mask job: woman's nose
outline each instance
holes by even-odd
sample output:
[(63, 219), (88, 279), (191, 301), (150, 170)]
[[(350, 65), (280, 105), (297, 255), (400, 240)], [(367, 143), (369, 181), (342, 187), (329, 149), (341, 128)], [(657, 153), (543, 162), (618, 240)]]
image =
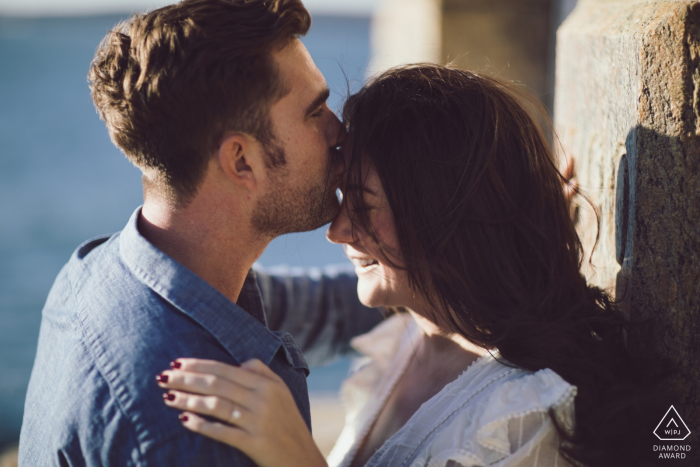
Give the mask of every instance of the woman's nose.
[(326, 236), (329, 241), (333, 243), (353, 243), (353, 237), (352, 224), (347, 212), (346, 202), (343, 202), (335, 218), (330, 225), (327, 231)]

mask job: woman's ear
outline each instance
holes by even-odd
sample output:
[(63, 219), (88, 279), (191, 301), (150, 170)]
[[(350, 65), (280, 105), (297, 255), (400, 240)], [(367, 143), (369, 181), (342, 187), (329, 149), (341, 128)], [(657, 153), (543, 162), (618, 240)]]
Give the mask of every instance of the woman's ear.
[(259, 143), (249, 136), (244, 134), (234, 134), (224, 138), (218, 150), (218, 157), (220, 165), (224, 173), (231, 182), (250, 191), (254, 191), (257, 184), (256, 176), (260, 174), (263, 169), (264, 165), (261, 166), (262, 160), (262, 152)]

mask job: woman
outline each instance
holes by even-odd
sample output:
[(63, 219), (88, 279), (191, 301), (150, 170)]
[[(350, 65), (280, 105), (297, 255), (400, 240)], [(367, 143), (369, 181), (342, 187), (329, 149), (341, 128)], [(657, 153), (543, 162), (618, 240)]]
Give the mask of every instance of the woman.
[[(651, 383), (657, 378), (649, 365), (631, 357), (624, 344), (626, 323), (604, 292), (587, 284), (580, 272), (582, 248), (570, 217), (555, 159), (538, 121), (523, 104), (522, 95), (514, 86), (465, 71), (433, 65), (413, 65), (384, 72), (347, 101), (343, 114), (349, 132), (348, 169), (342, 209), (328, 230), (329, 240), (343, 244), (358, 273), (358, 293), (362, 303), (401, 311), (353, 343), (368, 361), (347, 380), (342, 391), (349, 410), (343, 433), (328, 460), (332, 466), (456, 466), (645, 465), (652, 457), (636, 447), (653, 431)], [(206, 361), (180, 359), (170, 374), (166, 403), (184, 411), (184, 426), (238, 447), (262, 466), (325, 465), (282, 382), (260, 362), (253, 361), (236, 368)], [(226, 424), (209, 421), (194, 412), (222, 419)]]

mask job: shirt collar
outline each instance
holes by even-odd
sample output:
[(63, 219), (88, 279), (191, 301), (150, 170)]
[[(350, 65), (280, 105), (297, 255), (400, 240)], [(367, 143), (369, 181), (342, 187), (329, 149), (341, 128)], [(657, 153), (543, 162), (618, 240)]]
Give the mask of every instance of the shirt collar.
[(119, 250), (123, 261), (137, 278), (168, 302), (197, 322), (215, 337), (240, 364), (254, 357), (269, 365), (282, 344), (281, 340), (266, 327), (266, 320), (262, 302), (253, 271), (249, 271), (245, 281), (238, 301), (241, 306), (231, 301), (212, 286), (194, 273), (158, 249), (140, 234), (137, 227), (137, 222), (141, 212), (140, 206), (133, 214), (119, 236)]

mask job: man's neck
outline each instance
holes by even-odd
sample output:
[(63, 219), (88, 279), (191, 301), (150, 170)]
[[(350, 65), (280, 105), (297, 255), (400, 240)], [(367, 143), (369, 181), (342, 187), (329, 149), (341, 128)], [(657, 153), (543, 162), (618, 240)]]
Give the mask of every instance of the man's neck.
[(145, 203), (138, 221), (138, 229), (145, 238), (163, 252), (199, 276), (232, 301), (237, 301), (248, 271), (262, 253), (269, 242), (261, 239), (254, 234), (247, 219), (236, 219), (226, 206), (217, 205), (216, 200), (210, 199), (204, 194), (198, 194), (192, 202), (183, 208), (174, 208), (168, 203), (155, 199), (147, 199)]

